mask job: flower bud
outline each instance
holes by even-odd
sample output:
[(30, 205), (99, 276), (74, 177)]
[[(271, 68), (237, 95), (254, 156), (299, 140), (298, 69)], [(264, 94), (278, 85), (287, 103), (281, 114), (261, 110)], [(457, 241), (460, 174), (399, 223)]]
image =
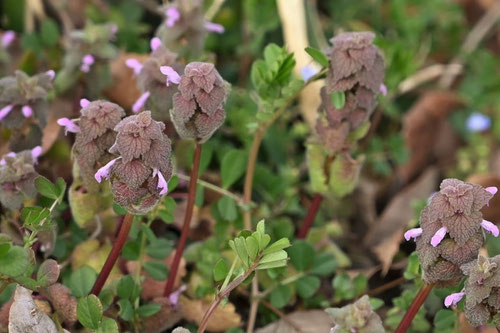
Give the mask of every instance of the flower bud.
[(385, 331), (380, 318), (372, 308), (368, 296), (365, 295), (353, 303), (340, 308), (330, 308), (325, 311), (333, 318), (335, 325), (330, 332), (333, 333), (356, 332), (384, 333)]

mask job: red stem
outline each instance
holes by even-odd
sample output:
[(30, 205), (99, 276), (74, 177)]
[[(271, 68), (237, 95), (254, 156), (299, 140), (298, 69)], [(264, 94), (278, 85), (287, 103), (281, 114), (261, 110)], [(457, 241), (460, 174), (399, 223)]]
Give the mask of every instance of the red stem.
[(128, 213), (127, 213), (124, 218), (121, 224), (118, 236), (115, 240), (113, 246), (99, 275), (90, 293), (98, 296), (108, 277), (117, 260), (126, 241), (133, 221), (134, 216)]
[(200, 160), (201, 158), (202, 144), (197, 141), (194, 153), (193, 166), (191, 173), (188, 194), (188, 199), (184, 221), (178, 245), (176, 250), (174, 259), (170, 268), (170, 272), (167, 283), (164, 290), (164, 296), (167, 297), (172, 293), (176, 276), (182, 255), (190, 230), (190, 222), (191, 222), (194, 205), (197, 183)]
[(423, 303), (424, 303), (433, 287), (432, 283), (431, 285), (423, 285), (419, 291), (399, 325), (395, 332), (396, 333), (405, 333), (411, 324), (412, 321), (415, 316)]
[(323, 196), (322, 195), (317, 193), (314, 197), (308, 211), (306, 216), (298, 233), (297, 238), (302, 239), (306, 237), (308, 232), (310, 228), (313, 224), (315, 218), (321, 204), (323, 200)]

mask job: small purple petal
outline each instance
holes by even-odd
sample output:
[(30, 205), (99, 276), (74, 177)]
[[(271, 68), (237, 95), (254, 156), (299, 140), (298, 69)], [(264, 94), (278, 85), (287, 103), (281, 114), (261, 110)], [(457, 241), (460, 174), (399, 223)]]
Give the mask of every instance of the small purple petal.
[(440, 243), (444, 238), (445, 237), (447, 232), (447, 228), (443, 226), (443, 227), (438, 230), (434, 235), (431, 240), (431, 244), (434, 248), (435, 247), (440, 244)]
[(49, 70), (44, 73), (50, 77), (50, 80), (53, 80), (55, 77), (55, 71), (53, 70)]
[(7, 105), (1, 109), (0, 110), (0, 120), (1, 120), (7, 116), (12, 110), (14, 106), (15, 105), (10, 104), (8, 105)]
[(1, 41), (2, 47), (5, 48), (6, 48), (11, 45), (14, 40), (16, 36), (14, 32), (12, 31), (6, 31), (2, 36)]
[(33, 161), (34, 159), (35, 164), (38, 163), (38, 157), (43, 153), (42, 148), (41, 146), (37, 146), (31, 150), (31, 154)]
[(153, 171), (153, 177), (157, 175), (158, 175), (158, 183), (157, 188), (161, 188), (162, 189), (160, 193), (160, 195), (166, 194), (168, 191), (168, 185), (164, 177), (161, 172), (156, 167)]
[(478, 112), (474, 112), (467, 118), (466, 122), (466, 126), (469, 131), (474, 133), (477, 132), (482, 132), (488, 130), (491, 126), (491, 121), (490, 117)]
[(161, 66), (160, 69), (161, 73), (167, 76), (166, 85), (169, 86), (171, 82), (175, 84), (179, 84), (180, 82), (181, 77), (180, 76), (172, 67), (168, 66)]
[(22, 114), (23, 114), (25, 118), (31, 117), (33, 114), (33, 109), (28, 105), (26, 105), (22, 107)]
[(187, 287), (184, 285), (182, 285), (179, 289), (173, 292), (169, 295), (170, 306), (175, 307), (177, 306), (180, 296), (180, 294), (186, 290), (187, 290)]
[(139, 112), (141, 108), (143, 108), (150, 95), (150, 92), (146, 92), (142, 94), (133, 105), (132, 109), (134, 113), (135, 113)]
[(118, 31), (118, 26), (117, 24), (113, 24), (110, 26), (110, 30), (111, 34), (115, 35)]
[[(16, 153), (14, 152), (10, 152), (6, 154), (5, 157), (14, 157), (16, 156)], [(0, 165), (6, 165), (6, 163), (5, 158), (2, 158), (2, 160), (0, 160)]]
[(80, 104), (81, 108), (84, 108), (88, 106), (91, 102), (87, 99), (84, 98), (80, 100)]
[(408, 241), (413, 238), (414, 240), (422, 234), (422, 228), (414, 228), (405, 232), (404, 237), (407, 241)]
[(382, 83), (383, 84), (381, 84), (379, 89), (381, 94), (384, 96), (386, 96), (388, 91), (386, 85)]
[(92, 65), (95, 61), (94, 57), (92, 55), (88, 54), (87, 54), (83, 57), (82, 62), (83, 64)]
[(301, 73), (302, 78), (305, 82), (307, 81), (315, 75), (316, 75), (318, 71), (312, 66), (308, 65), (307, 65), (303, 67), (302, 66)]
[(160, 39), (161, 38), (155, 37), (153, 38), (152, 38), (150, 42), (150, 46), (152, 50), (153, 51), (154, 51), (163, 44), (162, 43)]
[(221, 34), (224, 33), (225, 29), (224, 26), (221, 25), (216, 23), (210, 22), (206, 22), (204, 26), (207, 31), (213, 32)]
[(135, 75), (139, 75), (143, 67), (143, 66), (137, 59), (131, 58), (126, 60), (126, 66), (132, 69), (133, 70)]
[(498, 237), (500, 232), (499, 233), (499, 229), (496, 225), (489, 221), (483, 219), (481, 223), (481, 227), (487, 231), (487, 232), (491, 233), (494, 237)]
[(490, 187), (485, 188), (485, 190), (492, 194), (493, 195), (494, 195), (498, 192), (498, 188), (494, 186)]
[(444, 304), (447, 308), (448, 307), (452, 306), (452, 308), (456, 308), (458, 302), (465, 296), (465, 292), (458, 292), (460, 293), (455, 293), (448, 295), (445, 299)]
[(120, 157), (119, 157), (112, 160), (98, 170), (95, 175), (95, 178), (97, 182), (101, 183), (101, 182), (103, 178), (105, 179), (109, 178), (110, 169), (114, 164)]
[(65, 134), (66, 136), (68, 132), (76, 133), (80, 132), (80, 128), (70, 119), (63, 117), (65, 118), (59, 118), (57, 121), (58, 124), (65, 127)]
[(180, 18), (180, 14), (179, 10), (175, 7), (170, 7), (172, 8), (168, 8), (165, 13), (167, 18), (165, 24), (169, 27), (173, 27), (175, 24)]

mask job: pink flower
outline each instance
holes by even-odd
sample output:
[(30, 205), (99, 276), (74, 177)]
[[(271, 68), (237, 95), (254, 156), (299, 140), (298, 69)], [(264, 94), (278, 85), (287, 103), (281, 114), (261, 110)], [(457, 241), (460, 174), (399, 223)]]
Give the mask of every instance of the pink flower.
[[(14, 152), (10, 152), (5, 155), (7, 157), (15, 157), (16, 155), (16, 153)], [(0, 159), (0, 165), (6, 165), (5, 157), (4, 159), (3, 157), (1, 161)]]
[(7, 31), (2, 35), (1, 42), (3, 48), (6, 48), (11, 45), (15, 38), (15, 33), (12, 31)]
[(150, 46), (152, 50), (153, 51), (154, 51), (162, 45), (161, 39), (157, 37), (153, 37), (150, 42)]
[(187, 287), (184, 285), (183, 284), (180, 288), (170, 294), (168, 298), (169, 298), (170, 304), (172, 307), (176, 307), (178, 303), (180, 294), (186, 290), (187, 290)]
[(80, 128), (71, 120), (65, 117), (63, 118), (59, 118), (57, 121), (58, 124), (65, 127), (65, 134), (66, 136), (68, 132), (76, 133), (80, 132)]
[(135, 75), (139, 75), (143, 67), (143, 66), (137, 59), (131, 58), (126, 60), (126, 66), (132, 69), (133, 70)]
[(496, 225), (489, 221), (483, 219), (481, 223), (481, 227), (491, 234), (493, 234), (494, 237), (498, 237), (499, 235), (499, 229)]
[(157, 174), (158, 176), (158, 183), (157, 188), (161, 188), (160, 195), (163, 195), (167, 193), (168, 191), (168, 185), (164, 177), (161, 172), (156, 167), (153, 171), (153, 176), (154, 178)]
[(161, 73), (167, 76), (166, 82), (166, 86), (169, 86), (171, 82), (175, 84), (179, 84), (180, 82), (181, 77), (180, 76), (172, 67), (168, 66), (161, 66), (160, 69)]
[(95, 61), (95, 59), (92, 55), (88, 54), (86, 54), (83, 58), (81, 68), (80, 66), (81, 71), (86, 73), (90, 71), (90, 69), (91, 65), (93, 65)]
[(95, 175), (95, 178), (97, 182), (101, 183), (101, 182), (103, 178), (105, 179), (109, 178), (110, 170), (111, 168), (118, 159), (122, 157), (119, 157), (112, 160), (98, 170)]
[(440, 244), (440, 243), (444, 238), (445, 237), (447, 232), (447, 228), (443, 226), (443, 227), (438, 230), (434, 235), (431, 240), (431, 244), (434, 248), (435, 247)]
[(49, 76), (51, 81), (52, 80), (55, 78), (55, 71), (53, 70), (49, 70), (44, 73)]
[(414, 240), (422, 234), (422, 228), (414, 228), (405, 232), (404, 236), (407, 241), (408, 241), (413, 238)]
[(485, 190), (492, 194), (493, 195), (494, 195), (498, 192), (498, 188), (494, 186), (490, 187), (485, 188)]
[(206, 22), (204, 26), (207, 31), (213, 32), (221, 34), (224, 33), (225, 29), (222, 25), (216, 23), (210, 22)]
[(87, 99), (83, 98), (84, 99), (80, 99), (80, 104), (81, 108), (84, 108), (88, 106), (91, 102)]
[(12, 110), (14, 106), (15, 105), (10, 104), (8, 105), (7, 105), (1, 109), (0, 110), (0, 120), (1, 120), (7, 116)]
[(136, 113), (140, 111), (144, 106), (148, 99), (150, 95), (150, 92), (146, 92), (142, 94), (133, 105), (132, 108), (133, 112)]
[(180, 18), (180, 14), (179, 10), (175, 7), (171, 7), (166, 10), (165, 14), (167, 18), (165, 24), (169, 27), (173, 27), (175, 24)]
[(34, 162), (36, 165), (38, 162), (38, 157), (43, 153), (42, 148), (41, 146), (37, 146), (31, 150), (31, 155)]
[(31, 117), (33, 114), (33, 109), (28, 105), (26, 105), (22, 107), (22, 114), (23, 114), (25, 118)]
[(465, 292), (460, 292), (458, 293), (454, 293), (449, 295), (445, 298), (444, 305), (447, 307), (457, 308), (457, 303), (465, 296)]
[(380, 93), (384, 96), (386, 96), (388, 91), (387, 92), (387, 88), (386, 85), (382, 83), (380, 86)]

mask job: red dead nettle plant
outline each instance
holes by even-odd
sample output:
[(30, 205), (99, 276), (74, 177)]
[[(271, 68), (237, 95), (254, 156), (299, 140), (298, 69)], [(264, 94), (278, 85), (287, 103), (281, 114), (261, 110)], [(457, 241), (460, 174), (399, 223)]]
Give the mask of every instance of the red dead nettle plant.
[(307, 156), (312, 190), (316, 193), (306, 216), (298, 233), (298, 238), (305, 238), (313, 222), (324, 196), (330, 194), (341, 198), (354, 190), (363, 161), (363, 155), (355, 159), (350, 154), (355, 150), (357, 141), (365, 136), (370, 126), (369, 119), (377, 104), (377, 96), (380, 92), (385, 93), (386, 88), (383, 84), (385, 68), (383, 57), (379, 49), (373, 44), (374, 34), (370, 32), (351, 32), (341, 34), (331, 39), (333, 47), (327, 51), (329, 62), (325, 86), (321, 90), (321, 103), (318, 110), (319, 115), (316, 126), (316, 136), (310, 139), (307, 145)]
[[(447, 287), (458, 284), (464, 275), (463, 272), (469, 273), (471, 266), (462, 266), (476, 259), (479, 251), (484, 241), (484, 232), (489, 232), (496, 236), (500, 233), (498, 228), (492, 223), (482, 218), (481, 208), (489, 203), (489, 201), (497, 191), (496, 187), (484, 188), (478, 185), (466, 183), (456, 179), (445, 179), (440, 186), (440, 191), (433, 195), (421, 213), (420, 220), (421, 227), (409, 230), (405, 234), (406, 240), (415, 239), (418, 256), (423, 272), (423, 285), (397, 328), (396, 333), (406, 332), (418, 310), (423, 303), (434, 286)], [(444, 303), (451, 303), (451, 298)]]
[(229, 84), (223, 80), (212, 63), (193, 62), (186, 66), (179, 82), (179, 91), (173, 97), (173, 107), (170, 112), (171, 119), (178, 133), (182, 139), (193, 139), (195, 143), (194, 156), (189, 185), (186, 212), (180, 238), (170, 270), (169, 278), (164, 290), (164, 296), (168, 296), (172, 293), (176, 275), (190, 229), (190, 223), (193, 212), (202, 146), (224, 122), (226, 114), (222, 107), (226, 100), (229, 88)]

